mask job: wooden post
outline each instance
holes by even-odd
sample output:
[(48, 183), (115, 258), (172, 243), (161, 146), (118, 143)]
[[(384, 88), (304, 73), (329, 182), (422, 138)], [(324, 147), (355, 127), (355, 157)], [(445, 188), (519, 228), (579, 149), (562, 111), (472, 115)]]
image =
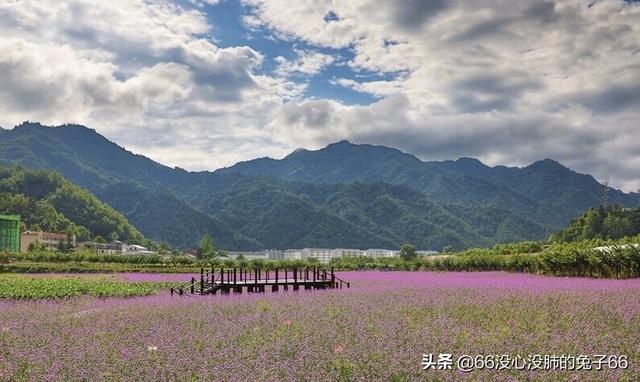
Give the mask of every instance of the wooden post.
[(243, 270), (242, 266), (239, 270), (240, 281), (242, 282), (243, 278)]
[(237, 278), (236, 269), (234, 266), (233, 271), (234, 285), (237, 284)]
[(279, 276), (278, 272), (278, 268), (276, 266), (275, 273), (275, 283), (277, 286), (278, 282), (278, 276)]
[(297, 285), (297, 272), (298, 268), (296, 266), (293, 271), (294, 271), (294, 284)]
[(195, 279), (193, 276), (191, 279), (191, 283), (190, 288), (191, 294), (194, 294), (195, 290), (194, 292), (195, 284)]
[(221, 268), (220, 272), (220, 276), (221, 284), (224, 284), (224, 268)]
[(288, 270), (289, 269), (285, 268), (285, 286), (288, 281)]
[(314, 265), (313, 270), (313, 279), (314, 285), (315, 287), (316, 279), (316, 275), (317, 269)]
[(205, 269), (201, 268), (200, 286), (200, 294), (203, 295), (204, 293), (204, 270)]
[(170, 293), (172, 297), (174, 293), (174, 288), (172, 287), (171, 286)]
[(331, 267), (331, 279), (332, 287), (335, 287), (335, 280), (334, 267)]
[(255, 268), (254, 271), (254, 281), (256, 285), (258, 282), (258, 268)]

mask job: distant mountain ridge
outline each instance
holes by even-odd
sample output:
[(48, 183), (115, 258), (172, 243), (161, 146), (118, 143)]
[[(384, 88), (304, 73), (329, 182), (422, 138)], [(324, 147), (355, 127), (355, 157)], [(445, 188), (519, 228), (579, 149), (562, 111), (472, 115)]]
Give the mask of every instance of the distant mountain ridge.
[[(105, 202), (124, 214), (146, 237), (184, 247), (193, 245), (203, 233), (210, 232), (222, 248), (229, 249), (290, 248), (309, 246), (340, 247), (396, 247), (405, 242), (411, 242), (422, 248), (441, 249), (445, 244), (459, 248), (488, 245), (506, 241), (544, 238), (599, 202), (600, 184), (590, 176), (577, 173), (552, 160), (542, 160), (522, 168), (498, 166), (490, 167), (473, 158), (462, 158), (455, 161), (424, 162), (412, 155), (385, 146), (355, 145), (343, 140), (319, 150), (297, 150), (283, 159), (259, 158), (211, 172), (192, 172), (167, 167), (142, 156), (131, 153), (84, 126), (74, 125), (46, 127), (36, 123), (24, 123), (11, 130), (0, 130), (0, 163), (11, 163), (30, 168), (43, 168), (56, 170), (72, 181), (88, 189)], [(609, 202), (626, 206), (636, 206), (638, 196), (609, 189)]]

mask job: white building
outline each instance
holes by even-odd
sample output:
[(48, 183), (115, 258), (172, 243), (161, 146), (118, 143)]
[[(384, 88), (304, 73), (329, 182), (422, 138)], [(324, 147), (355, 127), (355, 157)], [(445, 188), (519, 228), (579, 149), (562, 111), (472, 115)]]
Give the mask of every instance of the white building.
[(317, 248), (305, 248), (301, 250), (302, 258), (303, 260), (307, 260), (313, 258), (317, 259), (321, 263), (329, 263), (333, 257), (335, 257), (335, 249)]
[(270, 250), (266, 250), (264, 251), (267, 255), (270, 260), (283, 260), (285, 257), (285, 251), (281, 250), (277, 250), (271, 249)]
[(365, 251), (365, 256), (370, 257), (393, 257), (398, 255), (400, 251), (396, 251), (387, 249), (368, 249)]
[(302, 250), (298, 249), (288, 249), (284, 251), (283, 258), (286, 260), (301, 260), (302, 258)]
[(350, 257), (354, 257), (365, 256), (365, 251), (360, 249), (353, 249), (337, 248), (335, 249), (334, 250), (334, 257), (343, 257), (347, 256)]
[(152, 251), (151, 251), (147, 248), (143, 246), (131, 244), (123, 244), (122, 247), (122, 253), (128, 255), (152, 255), (157, 254), (156, 252)]
[(419, 256), (429, 256), (438, 255), (439, 253), (439, 252), (431, 250), (420, 250), (415, 253)]

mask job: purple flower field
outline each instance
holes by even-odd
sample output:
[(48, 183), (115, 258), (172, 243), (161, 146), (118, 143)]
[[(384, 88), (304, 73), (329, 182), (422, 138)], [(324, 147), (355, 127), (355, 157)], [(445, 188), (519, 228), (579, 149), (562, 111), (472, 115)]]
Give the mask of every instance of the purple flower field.
[[(149, 297), (101, 299), (86, 297), (54, 301), (0, 302), (0, 381), (122, 380), (129, 381), (417, 381), (444, 380), (495, 381), (552, 380), (599, 381), (638, 380), (640, 355), (640, 280), (604, 280), (551, 277), (508, 273), (346, 272), (339, 276), (352, 282), (352, 289), (252, 295), (170, 297), (167, 293)], [(422, 353), (464, 355), (596, 355), (627, 355), (629, 368), (583, 371), (455, 370), (422, 370)], [(131, 281), (182, 281), (190, 275), (153, 275), (117, 275)]]

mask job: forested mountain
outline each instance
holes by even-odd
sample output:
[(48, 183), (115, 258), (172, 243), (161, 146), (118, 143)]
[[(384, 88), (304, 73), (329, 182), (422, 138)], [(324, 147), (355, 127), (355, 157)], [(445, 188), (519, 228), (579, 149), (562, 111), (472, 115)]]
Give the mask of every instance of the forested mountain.
[[(600, 184), (590, 176), (576, 173), (551, 160), (543, 160), (523, 168), (489, 167), (474, 159), (464, 158), (454, 161), (424, 162), (413, 156), (388, 147), (352, 144), (344, 140), (317, 151), (299, 150), (280, 160), (265, 158), (244, 162), (213, 172), (190, 172), (161, 165), (145, 157), (128, 152), (90, 129), (76, 125), (47, 127), (34, 123), (25, 123), (11, 130), (0, 130), (0, 162), (19, 164), (24, 167), (53, 169), (94, 193), (98, 198), (121, 212), (150, 239), (190, 247), (206, 232), (211, 233), (221, 248), (230, 249), (287, 248), (310, 246), (343, 247), (396, 247), (408, 241), (426, 249), (451, 245), (457, 248), (486, 245), (507, 241), (545, 238), (590, 207), (599, 204)], [(637, 204), (637, 195), (609, 189), (609, 202), (629, 206)]]
[(8, 168), (0, 167), (0, 214), (21, 214), (24, 229), (42, 230), (75, 234), (78, 240), (88, 240), (97, 236), (109, 239), (117, 239), (129, 241), (135, 243), (141, 243), (144, 239), (141, 233), (134, 227), (118, 212), (109, 206), (103, 203), (90, 193), (66, 180), (59, 174), (45, 170), (27, 170), (20, 168)]
[(259, 245), (255, 241), (243, 236), (215, 218), (195, 210), (174, 195), (166, 185), (187, 182), (189, 173), (182, 170), (175, 170), (159, 164), (145, 157), (131, 153), (109, 141), (94, 131), (83, 126), (73, 125), (50, 129), (34, 123), (24, 123), (0, 137), (0, 163), (15, 164), (29, 168), (43, 168), (58, 171), (72, 181), (94, 193), (98, 198), (124, 214), (131, 223), (142, 230), (146, 237), (152, 240), (180, 246), (194, 245), (207, 232), (217, 239), (217, 244), (225, 248), (253, 248)]
[[(462, 158), (455, 161), (423, 162), (415, 157), (384, 146), (354, 145), (344, 140), (317, 151), (299, 150), (280, 160), (264, 158), (243, 162), (217, 172), (224, 173), (271, 176), (290, 181), (340, 183), (356, 181), (378, 181), (406, 186), (423, 193), (435, 201), (465, 205), (497, 205), (521, 215), (535, 217), (536, 221), (555, 226), (566, 224), (570, 217), (580, 214), (588, 208), (599, 204), (601, 185), (591, 176), (577, 173), (550, 159), (541, 160), (523, 168), (499, 166), (493, 167), (486, 166), (476, 159)], [(610, 188), (607, 193), (611, 204), (632, 205), (637, 202), (637, 196)]]

